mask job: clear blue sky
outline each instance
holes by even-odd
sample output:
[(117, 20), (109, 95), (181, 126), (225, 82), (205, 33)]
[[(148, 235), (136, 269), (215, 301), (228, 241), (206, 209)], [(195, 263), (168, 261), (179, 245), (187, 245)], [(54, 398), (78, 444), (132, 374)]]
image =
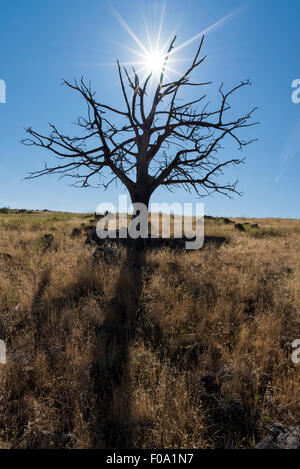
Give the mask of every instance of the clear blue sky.
[[(107, 192), (97, 189), (78, 189), (69, 187), (67, 179), (60, 181), (57, 176), (22, 182), (28, 171), (39, 169), (50, 156), (46, 152), (20, 145), (26, 125), (46, 133), (49, 120), (61, 128), (73, 134), (71, 123), (85, 108), (81, 100), (68, 89), (59, 85), (63, 78), (70, 80), (83, 76), (91, 82), (102, 102), (117, 104), (120, 99), (116, 67), (107, 65), (118, 57), (122, 61), (136, 60), (129, 51), (121, 47), (119, 43), (136, 48), (136, 44), (111, 11), (111, 4), (142, 41), (146, 40), (143, 15), (153, 33), (157, 30), (162, 6), (162, 1), (116, 0), (109, 2), (102, 0), (2, 0), (0, 20), (0, 79), (5, 80), (7, 88), (7, 104), (0, 104), (0, 206), (75, 211), (93, 211), (101, 201), (115, 201), (118, 193), (126, 193), (121, 184)], [(200, 72), (216, 84), (209, 90), (213, 99), (222, 80), (228, 88), (242, 80), (250, 78), (254, 85), (243, 90), (233, 102), (234, 109), (242, 113), (254, 106), (260, 107), (255, 118), (262, 123), (256, 128), (252, 128), (250, 135), (260, 140), (245, 150), (246, 164), (227, 172), (228, 180), (238, 178), (240, 191), (245, 195), (229, 200), (216, 194), (204, 199), (205, 213), (220, 216), (273, 217), (299, 218), (300, 197), (299, 188), (300, 156), (300, 104), (293, 104), (291, 82), (300, 77), (299, 50), (300, 4), (298, 0), (265, 0), (248, 2), (239, 0), (168, 0), (167, 4), (162, 35), (166, 38), (176, 29), (178, 45), (210, 26), (239, 7), (245, 6), (226, 21), (206, 33), (204, 52), (208, 57)], [(151, 202), (170, 201), (196, 202), (196, 196), (178, 190), (174, 195), (162, 189), (153, 194)], [(194, 42), (180, 52), (181, 57), (191, 57), (198, 45)], [(225, 147), (225, 156), (232, 150)]]

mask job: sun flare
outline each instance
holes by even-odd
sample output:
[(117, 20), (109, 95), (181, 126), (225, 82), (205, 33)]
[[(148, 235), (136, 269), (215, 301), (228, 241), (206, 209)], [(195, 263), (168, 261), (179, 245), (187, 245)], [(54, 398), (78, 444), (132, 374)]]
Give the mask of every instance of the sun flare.
[[(174, 44), (176, 36), (175, 37), (176, 30), (168, 37), (162, 46), (162, 32), (166, 6), (166, 0), (164, 0), (157, 33), (151, 32), (145, 20), (145, 28), (148, 40), (144, 44), (117, 11), (112, 7), (110, 8), (111, 12), (135, 42), (139, 49), (134, 49), (122, 43), (115, 42), (137, 57), (137, 61), (121, 62), (124, 67), (128, 65), (134, 67), (134, 73), (129, 76), (133, 76), (136, 73), (142, 76), (140, 83), (147, 79), (150, 74), (151, 78), (150, 83), (155, 82), (157, 80), (169, 79), (169, 75), (174, 75), (181, 76), (178, 66), (178, 62), (185, 62), (189, 59), (185, 57), (174, 59), (175, 54), (190, 44), (199, 39), (205, 34), (218, 27), (240, 11), (244, 6), (238, 8), (195, 35), (178, 46)], [(108, 65), (114, 65), (113, 62)], [(135, 69), (136, 65), (139, 68)]]
[(161, 74), (164, 64), (165, 59), (165, 55), (161, 52), (157, 51), (153, 52), (151, 52), (146, 55), (145, 60), (145, 66), (147, 70), (148, 73), (153, 73), (153, 74), (158, 76)]

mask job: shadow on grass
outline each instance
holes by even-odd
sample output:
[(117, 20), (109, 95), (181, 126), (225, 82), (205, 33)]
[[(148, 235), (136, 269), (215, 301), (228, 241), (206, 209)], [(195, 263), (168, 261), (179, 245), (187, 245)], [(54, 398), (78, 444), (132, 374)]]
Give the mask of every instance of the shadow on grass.
[(128, 250), (126, 259), (121, 268), (119, 277), (115, 287), (115, 293), (108, 306), (106, 318), (102, 325), (97, 328), (97, 339), (94, 376), (97, 398), (98, 443), (94, 442), (96, 446), (100, 446), (108, 448), (130, 448), (134, 446), (134, 439), (132, 417), (132, 403), (129, 361), (129, 353), (130, 345), (135, 337), (141, 309), (141, 296), (143, 283), (142, 276), (142, 271), (145, 264), (145, 251)]
[[(181, 364), (185, 366), (196, 367), (203, 351), (197, 344), (193, 344), (185, 351), (181, 349), (178, 353), (168, 349), (167, 343), (161, 348), (162, 335), (158, 324), (151, 324), (149, 331), (143, 322), (142, 293), (144, 278), (151, 270), (151, 265), (146, 266), (145, 257), (146, 251), (127, 250), (126, 258), (121, 266), (119, 276), (114, 288), (114, 293), (107, 305), (104, 301), (105, 316), (100, 325), (96, 326), (96, 340), (91, 377), (92, 385), (96, 398), (96, 406), (90, 411), (95, 412), (94, 438), (92, 444), (93, 448), (103, 448), (124, 449), (137, 447), (139, 430), (133, 414), (133, 403), (132, 386), (130, 372), (130, 348), (137, 336), (137, 329), (142, 332), (143, 337), (159, 356), (159, 347), (162, 352), (161, 361), (167, 356), (175, 373), (181, 368)], [(62, 297), (44, 299), (45, 290), (50, 283), (50, 271), (46, 270), (42, 275), (32, 303), (32, 314), (35, 325), (35, 348), (43, 348), (47, 343), (48, 315), (51, 311), (59, 311), (70, 301), (76, 303), (81, 299), (88, 296), (93, 288), (92, 283), (85, 285), (80, 275), (76, 281)], [(219, 434), (214, 438), (216, 445), (224, 446), (224, 436), (228, 421), (232, 422), (232, 434), (236, 429), (243, 430), (245, 434), (249, 433), (246, 423), (240, 416), (245, 414), (245, 410), (239, 407), (239, 403), (233, 402), (225, 406), (218, 403), (222, 396), (217, 392), (211, 396), (203, 395), (203, 402), (209, 414), (208, 422), (209, 426), (218, 429)], [(180, 266), (170, 264), (170, 268), (180, 277)], [(225, 240), (213, 238), (206, 241), (219, 245)], [(147, 426), (147, 422), (140, 422), (137, 424)], [(71, 426), (67, 431), (72, 431)]]
[[(119, 276), (115, 286), (113, 297), (106, 306), (104, 298), (105, 316), (102, 320), (99, 303), (99, 320), (91, 325), (95, 331), (95, 343), (91, 374), (91, 391), (93, 388), (96, 398), (96, 405), (91, 411), (96, 414), (96, 421), (94, 425), (94, 440), (91, 445), (96, 448), (131, 448), (134, 444), (134, 427), (131, 416), (132, 402), (129, 366), (129, 355), (130, 345), (135, 337), (141, 309), (141, 297), (143, 281), (142, 276), (145, 263), (145, 251), (128, 250), (125, 260), (121, 266)], [(69, 339), (69, 332), (66, 328), (67, 324), (61, 323), (57, 325), (57, 333), (53, 328), (53, 318), (59, 319), (63, 310), (79, 303), (92, 293), (102, 296), (101, 286), (93, 283), (92, 276), (85, 281), (79, 273), (78, 278), (58, 295), (54, 296), (47, 294), (47, 290), (51, 283), (51, 270), (47, 269), (41, 275), (31, 306), (31, 315), (33, 334), (33, 349), (36, 357), (41, 351), (47, 355), (49, 363), (57, 363), (56, 351), (60, 348), (59, 353), (63, 352)], [(63, 431), (73, 432), (72, 425), (68, 418), (68, 422), (62, 422)], [(94, 263), (87, 267), (97, 269), (97, 265)], [(71, 407), (68, 414), (72, 414)]]
[(45, 323), (47, 320), (47, 315), (44, 308), (41, 307), (42, 300), (46, 289), (50, 283), (51, 274), (50, 270), (47, 270), (42, 273), (41, 278), (38, 285), (38, 288), (33, 298), (31, 308), (31, 316), (34, 322), (34, 348), (35, 354), (41, 347), (43, 342), (44, 336), (43, 331)]

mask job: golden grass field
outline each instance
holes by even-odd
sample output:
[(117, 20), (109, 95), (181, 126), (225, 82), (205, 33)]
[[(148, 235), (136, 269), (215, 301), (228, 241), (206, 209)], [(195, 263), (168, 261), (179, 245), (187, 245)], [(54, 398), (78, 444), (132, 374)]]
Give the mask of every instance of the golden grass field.
[[(7, 344), (7, 365), (0, 365), (0, 448), (39, 448), (44, 447), (107, 448), (252, 448), (264, 436), (267, 426), (276, 421), (292, 427), (300, 422), (299, 389), (300, 365), (293, 364), (291, 343), (300, 336), (300, 221), (277, 219), (251, 220), (260, 227), (240, 232), (218, 219), (205, 221), (205, 235), (227, 237), (229, 242), (218, 246), (209, 242), (199, 251), (172, 251), (166, 248), (133, 255), (120, 248), (119, 254), (110, 261), (92, 258), (95, 247), (86, 245), (84, 236), (70, 237), (73, 228), (90, 222), (92, 215), (47, 212), (17, 213), (0, 213), (0, 336)], [(48, 248), (43, 239), (46, 232), (54, 235), (53, 245)]]

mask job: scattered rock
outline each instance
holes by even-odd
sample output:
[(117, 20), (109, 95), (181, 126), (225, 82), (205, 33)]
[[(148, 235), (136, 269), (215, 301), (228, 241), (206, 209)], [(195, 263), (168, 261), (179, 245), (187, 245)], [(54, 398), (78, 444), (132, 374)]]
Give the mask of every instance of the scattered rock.
[(25, 213), (26, 214), (30, 214), (37, 213), (37, 210), (35, 213), (33, 210), (19, 209), (16, 211), (16, 213), (21, 214)]
[(93, 231), (96, 231), (96, 227), (95, 226), (82, 224), (82, 226), (81, 224), (83, 230), (85, 233)]
[(111, 262), (116, 256), (116, 250), (113, 249), (108, 247), (102, 246), (104, 247), (99, 246), (96, 250), (93, 255), (94, 258), (99, 259), (104, 259), (105, 262)]
[(35, 448), (42, 449), (47, 449), (52, 448), (61, 449), (66, 447), (72, 445), (73, 439), (74, 439), (74, 435), (70, 433), (57, 433), (41, 430), (32, 426), (30, 422), (25, 428), (26, 437), (27, 441), (29, 439), (31, 442), (30, 446)]
[(94, 216), (95, 220), (99, 220), (103, 218), (108, 215), (108, 213), (110, 212), (106, 211), (105, 212), (101, 214), (99, 213), (95, 213)]
[(280, 272), (282, 275), (291, 276), (293, 275), (293, 269), (289, 267), (285, 266), (283, 266), (280, 270)]
[(53, 244), (54, 238), (53, 234), (45, 234), (43, 238), (44, 244), (44, 248), (47, 249), (51, 248), (52, 244)]
[(81, 236), (82, 232), (83, 231), (79, 228), (74, 228), (72, 231), (71, 235), (72, 237), (76, 237)]
[(300, 426), (287, 429), (280, 423), (276, 423), (268, 428), (268, 432), (267, 436), (256, 445), (255, 449), (300, 449)]
[(222, 245), (225, 244), (229, 243), (229, 242), (228, 238), (217, 236), (205, 236), (204, 245), (211, 244), (215, 245), (217, 247)]
[(7, 253), (0, 253), (0, 259), (6, 260), (10, 260), (12, 259), (12, 255)]
[(223, 221), (224, 224), (235, 224), (235, 222), (227, 218), (224, 218)]
[(216, 372), (213, 372), (209, 373), (201, 378), (201, 381), (203, 385), (206, 392), (211, 393), (215, 393), (218, 389), (218, 385), (220, 380), (223, 379), (229, 380), (232, 376), (232, 372), (229, 368), (225, 366)]
[(244, 224), (238, 223), (236, 224), (235, 225), (235, 229), (240, 230), (238, 231), (244, 232), (245, 230), (244, 226), (242, 225)]
[[(86, 235), (86, 239), (85, 243), (88, 245), (93, 245), (109, 247), (123, 246), (129, 248), (129, 249), (134, 247), (134, 241), (129, 236), (125, 237), (120, 237), (120, 231), (116, 230), (115, 238), (108, 237), (104, 239), (102, 239), (97, 236), (96, 227), (91, 224), (84, 227), (83, 226), (83, 230)], [(185, 237), (179, 238), (153, 238), (149, 237), (145, 244), (147, 248), (159, 249), (164, 247), (168, 247), (175, 250), (180, 249), (184, 249), (187, 242), (196, 240), (194, 239), (189, 239)], [(204, 242), (205, 246), (208, 243), (216, 245), (217, 247), (221, 245), (229, 242), (228, 238), (215, 236), (206, 236)]]
[(53, 234), (49, 233), (51, 234), (46, 234), (38, 239), (37, 244), (38, 242), (38, 246), (42, 248), (44, 252), (52, 247), (53, 241), (54, 241), (54, 237)]
[[(85, 229), (86, 235), (86, 239), (85, 244), (88, 245), (92, 245), (96, 244), (100, 245), (102, 240), (99, 239), (97, 235), (95, 230), (93, 230), (93, 227), (86, 227)], [(91, 229), (86, 229), (89, 228)]]

